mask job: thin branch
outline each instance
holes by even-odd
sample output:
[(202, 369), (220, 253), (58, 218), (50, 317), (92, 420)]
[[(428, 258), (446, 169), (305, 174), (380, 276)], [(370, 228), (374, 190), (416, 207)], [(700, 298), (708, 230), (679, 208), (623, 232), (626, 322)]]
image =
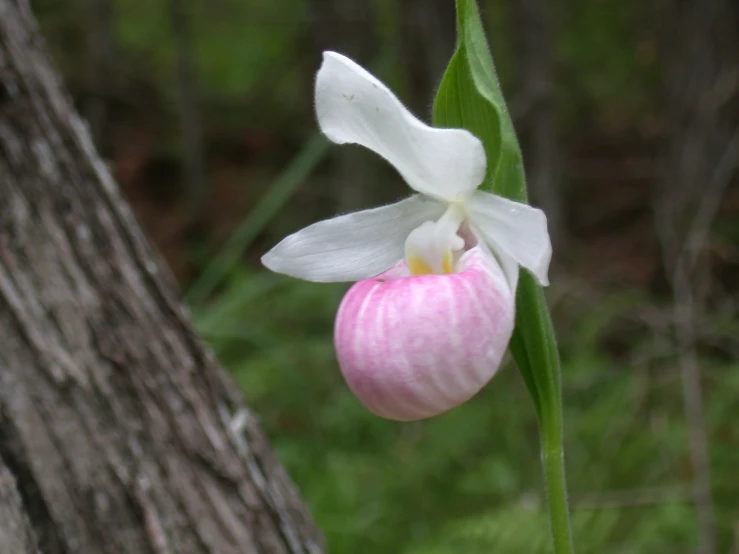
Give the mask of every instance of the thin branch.
[(705, 416), (700, 363), (697, 347), (698, 339), (697, 327), (705, 302), (701, 280), (710, 277), (707, 265), (702, 263), (712, 226), (725, 192), (739, 168), (739, 133), (730, 113), (724, 111), (737, 92), (736, 80), (735, 47), (739, 38), (732, 24), (729, 3), (723, 0), (687, 0), (663, 5), (670, 24), (665, 43), (668, 54), (667, 103), (669, 118), (673, 132), (668, 154), (665, 159), (665, 188), (655, 209), (656, 230), (661, 243), (663, 263), (674, 294), (673, 322), (683, 394), (684, 411), (689, 433), (689, 453), (693, 471), (693, 499), (699, 522), (699, 553), (716, 554), (716, 522), (712, 497), (708, 430)]
[(726, 190), (731, 183), (739, 168), (739, 128), (734, 133), (715, 169), (713, 176), (701, 203), (693, 220), (683, 254), (687, 258), (686, 263), (692, 270), (697, 262), (698, 256), (706, 244), (708, 233), (711, 227)]

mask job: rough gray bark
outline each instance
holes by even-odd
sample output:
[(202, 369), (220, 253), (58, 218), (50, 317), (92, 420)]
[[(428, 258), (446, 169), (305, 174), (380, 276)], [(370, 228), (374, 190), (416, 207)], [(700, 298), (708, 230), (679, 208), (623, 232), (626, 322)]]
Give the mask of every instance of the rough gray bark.
[(90, 142), (90, 138), (48, 61), (26, 0), (0, 0), (0, 554), (35, 552), (34, 537), (42, 554), (167, 554), (322, 553), (321, 537), (237, 390), (201, 345), (179, 300), (176, 285), (140, 229)]
[(0, 554), (38, 554), (35, 537), (26, 517), (22, 499), (18, 490), (13, 475), (0, 460), (0, 523)]

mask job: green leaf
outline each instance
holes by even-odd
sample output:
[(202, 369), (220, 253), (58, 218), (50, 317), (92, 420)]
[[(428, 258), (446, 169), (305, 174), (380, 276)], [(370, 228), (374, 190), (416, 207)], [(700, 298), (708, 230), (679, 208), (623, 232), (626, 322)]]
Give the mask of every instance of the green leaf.
[(527, 200), (524, 171), (521, 153), (512, 123), (502, 93), (476, 5), (474, 1), (457, 1), (458, 35), (457, 47), (444, 76), (433, 105), (433, 121), (436, 126), (443, 127), (466, 128), (482, 141), (487, 155), (488, 168), (482, 189), (522, 202)]
[[(520, 202), (527, 202), (526, 184), (521, 152), (488, 47), (476, 2), (472, 0), (457, 0), (458, 41), (456, 50), (444, 75), (433, 106), (433, 119), (436, 126), (466, 128), (482, 141), (487, 157), (487, 172), (481, 188)], [(510, 344), (510, 349), (533, 400), (540, 424), (544, 470), (546, 479), (555, 550), (556, 554), (572, 552), (566, 494), (562, 449), (562, 424), (560, 366), (554, 330), (542, 290), (530, 273), (523, 269), (518, 284), (516, 304), (516, 326)]]
[[(472, 0), (457, 0), (458, 44), (438, 90), (433, 109), (433, 119), (436, 126), (464, 128), (469, 130), (483, 142), (488, 162), (487, 173), (482, 188), (517, 201), (525, 202), (527, 198), (525, 177), (521, 153), (488, 47), (476, 3)], [(544, 407), (551, 408), (559, 402), (559, 360), (552, 326), (542, 291), (528, 271), (522, 271), (517, 293), (517, 323), (510, 348), (529, 390), (540, 418)]]

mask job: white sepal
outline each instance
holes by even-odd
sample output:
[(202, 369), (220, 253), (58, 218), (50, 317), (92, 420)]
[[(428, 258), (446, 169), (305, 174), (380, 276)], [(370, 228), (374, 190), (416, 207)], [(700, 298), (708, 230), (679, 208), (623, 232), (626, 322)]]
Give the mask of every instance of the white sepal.
[(502, 251), (493, 240), (488, 239), (484, 239), (482, 233), (478, 230), (474, 228), (473, 233), (478, 239), (478, 246), (485, 255), (493, 258), (500, 267), (506, 279), (511, 291), (515, 294), (519, 277), (520, 270), (518, 262), (508, 255), (502, 252)]
[(337, 143), (356, 143), (371, 149), (392, 164), (411, 187), (418, 192), (446, 201), (459, 201), (476, 189), (485, 176), (486, 159), (482, 143), (468, 131), (460, 129), (438, 129), (430, 127), (413, 116), (384, 84), (352, 60), (333, 52), (325, 52), (323, 63), (317, 75), (315, 97), (317, 118), (321, 129), (330, 140)]
[(272, 271), (315, 282), (351, 282), (375, 276), (395, 265), (404, 256), (404, 242), (409, 233), (425, 221), (438, 219), (447, 208), (443, 204), (416, 194), (397, 203), (378, 208), (356, 212), (315, 223), (287, 237), (262, 257), (262, 263)]
[(484, 240), (492, 247), (505, 266), (505, 257), (509, 257), (522, 266), (532, 272), (541, 285), (548, 286), (548, 270), (552, 253), (551, 243), (547, 228), (547, 221), (544, 212), (536, 208), (485, 192), (476, 191), (467, 203), (467, 208), (471, 223)]

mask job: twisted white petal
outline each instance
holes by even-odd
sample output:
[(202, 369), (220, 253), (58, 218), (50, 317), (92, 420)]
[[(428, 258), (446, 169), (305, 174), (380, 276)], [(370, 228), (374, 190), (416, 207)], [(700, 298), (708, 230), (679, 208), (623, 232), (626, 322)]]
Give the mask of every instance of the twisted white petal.
[(536, 208), (495, 195), (477, 190), (466, 204), (471, 223), (493, 249), (502, 257), (506, 256), (532, 272), (541, 285), (548, 285), (548, 270), (552, 253), (551, 241), (547, 229), (547, 221), (544, 212)]
[(461, 211), (457, 206), (451, 206), (438, 221), (427, 221), (411, 232), (408, 236), (405, 243), (405, 261), (412, 275), (452, 273), (456, 254), (464, 248), (465, 241), (457, 234), (463, 218)]
[(459, 129), (436, 129), (428, 126), (412, 115), (383, 83), (350, 59), (333, 52), (325, 52), (323, 63), (317, 75), (316, 88), (316, 109), (319, 125), (329, 139), (337, 143), (356, 143), (371, 149), (391, 163), (414, 190), (446, 201), (457, 201), (477, 188), (484, 178), (486, 166), (485, 154), (481, 142), (468, 131)]
[(378, 275), (398, 262), (404, 256), (404, 243), (409, 233), (425, 221), (437, 219), (443, 214), (446, 208), (443, 204), (419, 195), (415, 195), (400, 202), (382, 207), (348, 214), (313, 224), (287, 237), (262, 257), (262, 263), (272, 271), (315, 282), (331, 282), (356, 281)]

